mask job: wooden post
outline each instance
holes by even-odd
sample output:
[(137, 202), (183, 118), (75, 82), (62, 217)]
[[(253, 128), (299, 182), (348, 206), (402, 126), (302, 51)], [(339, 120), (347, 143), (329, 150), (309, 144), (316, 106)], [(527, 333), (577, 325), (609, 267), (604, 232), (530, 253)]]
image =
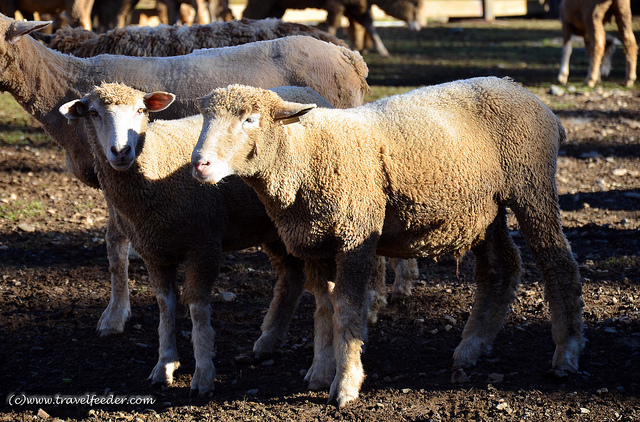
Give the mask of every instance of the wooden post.
[(484, 19), (487, 21), (493, 21), (495, 18), (494, 4), (494, 0), (483, 0), (483, 7)]

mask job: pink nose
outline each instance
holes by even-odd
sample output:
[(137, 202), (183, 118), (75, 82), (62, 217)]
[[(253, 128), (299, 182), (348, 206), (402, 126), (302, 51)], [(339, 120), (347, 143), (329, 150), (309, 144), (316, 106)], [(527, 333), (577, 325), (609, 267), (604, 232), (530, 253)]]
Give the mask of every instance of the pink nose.
[(194, 169), (197, 174), (204, 175), (207, 171), (208, 170), (211, 163), (210, 161), (203, 159), (201, 160), (193, 163), (193, 165)]

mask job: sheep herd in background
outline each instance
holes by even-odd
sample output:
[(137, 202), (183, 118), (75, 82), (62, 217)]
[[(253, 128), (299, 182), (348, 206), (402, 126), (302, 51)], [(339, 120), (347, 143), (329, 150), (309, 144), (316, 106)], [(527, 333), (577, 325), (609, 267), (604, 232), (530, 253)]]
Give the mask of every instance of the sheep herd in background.
[[(160, 313), (158, 361), (151, 374), (151, 382), (170, 384), (179, 365), (175, 328), (177, 266), (185, 264), (186, 280), (180, 296), (190, 313), (196, 367), (190, 387), (202, 395), (214, 390), (214, 339), (209, 300), (224, 252), (262, 245), (278, 274), (272, 301), (252, 351), (256, 357), (271, 355), (282, 342), (304, 288), (315, 294), (314, 360), (305, 377), (310, 389), (329, 388), (329, 401), (341, 407), (357, 399), (364, 376), (361, 358), (368, 322), (375, 322), (377, 309), (386, 302), (385, 257), (390, 257), (396, 275), (391, 298), (407, 298), (419, 273), (415, 258), (474, 252), (477, 296), (453, 359), (454, 368), (467, 368), (488, 353), (515, 297), (522, 263), (505, 221), (508, 206), (543, 272), (555, 346), (552, 368), (575, 373), (583, 345), (581, 276), (561, 227), (555, 178), (557, 150), (566, 136), (558, 118), (533, 95), (509, 79), (477, 78), (424, 88), (363, 105), (368, 69), (361, 55), (335, 36), (336, 20), (343, 16), (364, 26), (381, 55), (388, 54), (372, 24), (370, 8), (374, 4), (418, 30), (424, 19), (423, 1), (344, 1), (328, 12), (328, 31), (266, 17), (281, 17), (290, 2), (249, 0), (244, 19), (201, 25), (115, 28), (100, 35), (82, 28), (63, 28), (50, 35), (35, 34), (50, 22), (18, 21), (0, 14), (0, 90), (9, 92), (64, 150), (67, 169), (84, 183), (103, 190), (109, 213), (106, 236), (112, 296), (96, 327), (101, 336), (122, 332), (131, 312), (128, 287), (128, 252), (130, 243), (145, 261)], [(574, 0), (565, 0), (562, 11), (564, 43), (560, 82), (567, 83), (571, 34), (584, 35), (590, 59), (589, 87), (608, 74), (609, 56), (600, 22), (613, 13), (623, 38), (627, 60), (626, 86), (632, 86), (636, 78), (637, 45), (630, 29), (629, 0), (589, 0), (591, 21)], [(301, 7), (319, 7), (321, 2), (300, 2)], [(119, 7), (136, 3), (124, 0)]]

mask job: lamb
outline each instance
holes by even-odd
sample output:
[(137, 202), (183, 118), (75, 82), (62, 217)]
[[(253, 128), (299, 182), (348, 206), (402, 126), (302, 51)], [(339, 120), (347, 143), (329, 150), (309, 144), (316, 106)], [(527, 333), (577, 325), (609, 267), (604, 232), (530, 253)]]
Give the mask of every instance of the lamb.
[[(69, 102), (60, 107), (61, 114), (72, 123), (81, 119), (96, 165), (96, 170), (106, 199), (115, 210), (114, 219), (145, 261), (160, 310), (159, 344), (159, 360), (150, 377), (153, 382), (171, 384), (174, 371), (179, 365), (175, 334), (176, 278), (178, 265), (185, 263), (187, 276), (182, 297), (190, 311), (193, 324), (192, 337), (197, 367), (190, 387), (202, 394), (214, 389), (215, 370), (212, 360), (214, 352), (214, 333), (210, 323), (209, 299), (213, 282), (219, 270), (222, 252), (264, 244), (279, 272), (274, 299), (263, 325), (263, 333), (253, 349), (256, 355), (268, 355), (282, 341), (303, 288), (303, 262), (286, 253), (274, 227), (254, 191), (238, 178), (233, 178), (218, 188), (198, 183), (190, 174), (190, 155), (197, 141), (202, 123), (202, 115), (175, 120), (157, 120), (149, 124), (148, 113), (161, 111), (172, 103), (175, 96), (165, 92), (144, 93), (124, 85), (110, 83), (96, 87), (82, 99)], [(282, 97), (331, 106), (310, 88), (287, 87), (275, 89)], [(207, 203), (206, 209), (195, 205), (203, 202)]]
[[(179, 96), (172, 108), (156, 114), (161, 118), (177, 118), (197, 113), (195, 98), (210, 91), (213, 86), (221, 86), (240, 81), (266, 87), (286, 85), (309, 85), (335, 106), (344, 107), (362, 104), (364, 95), (369, 90), (366, 82), (367, 68), (359, 53), (307, 37), (296, 36), (220, 49), (201, 50), (186, 56), (166, 58), (139, 58), (105, 55), (88, 59), (77, 58), (52, 51), (26, 35), (47, 26), (49, 22), (16, 21), (0, 14), (0, 67), (4, 70), (0, 75), (0, 90), (9, 92), (24, 109), (41, 123), (46, 131), (65, 151), (67, 168), (85, 184), (99, 188), (92, 155), (86, 143), (86, 134), (79, 129), (68, 125), (58, 111), (59, 105), (81, 96), (102, 82), (124, 82), (144, 91), (167, 90)], [(122, 332), (130, 311), (128, 292), (127, 265), (128, 241), (111, 217), (107, 224), (106, 240), (112, 283), (112, 295), (109, 303), (98, 323), (98, 331), (103, 335)], [(301, 51), (315, 51), (313, 57), (305, 56)], [(261, 63), (249, 69), (245, 63)], [(110, 216), (114, 212), (108, 204)]]
[(148, 56), (159, 57), (189, 54), (197, 49), (233, 46), (258, 41), (275, 39), (293, 35), (307, 35), (339, 46), (348, 47), (345, 43), (338, 38), (318, 29), (300, 24), (284, 22), (278, 19), (268, 19), (252, 21), (245, 19), (240, 21), (214, 22), (207, 25), (195, 25), (189, 26), (175, 25), (171, 26), (161, 25), (154, 27), (129, 27), (111, 30), (103, 34), (98, 34), (78, 28), (63, 28), (48, 36), (37, 36), (50, 48), (79, 57), (92, 57), (99, 54), (114, 54), (132, 56)]
[(558, 80), (562, 84), (567, 84), (569, 73), (569, 63), (572, 50), (571, 39), (572, 35), (583, 36), (590, 61), (588, 74), (586, 82), (589, 87), (594, 87), (599, 80), (601, 76), (607, 78), (610, 72), (612, 55), (615, 49), (615, 38), (605, 33), (604, 24), (614, 16), (624, 45), (626, 64), (625, 86), (632, 87), (637, 77), (636, 72), (638, 48), (632, 27), (632, 15), (630, 0), (563, 0), (560, 9), (560, 18), (562, 23), (563, 41), (563, 47), (561, 63)]
[(316, 268), (330, 268), (328, 277), (336, 282), (332, 295), (316, 291), (325, 307), (316, 312), (314, 360), (306, 378), (312, 388), (330, 386), (329, 400), (341, 407), (357, 398), (364, 375), (362, 364), (364, 287), (375, 271), (375, 253), (403, 258), (461, 253), (471, 248), (476, 257), (476, 300), (453, 358), (454, 368), (472, 367), (480, 356), (488, 351), (506, 317), (520, 277), (520, 256), (507, 228), (507, 206), (513, 211), (523, 234), (544, 275), (551, 316), (553, 338), (556, 346), (551, 366), (559, 371), (576, 371), (583, 344), (581, 277), (561, 227), (555, 176), (557, 151), (566, 134), (558, 118), (534, 96), (511, 80), (488, 77), (465, 80), (419, 89), (348, 110), (326, 109), (281, 100), (276, 94), (258, 88), (236, 85), (216, 89), (198, 100), (204, 119), (202, 133), (191, 158), (195, 177), (202, 182), (217, 183), (228, 175), (240, 175), (258, 194), (289, 252), (306, 260), (307, 275)]

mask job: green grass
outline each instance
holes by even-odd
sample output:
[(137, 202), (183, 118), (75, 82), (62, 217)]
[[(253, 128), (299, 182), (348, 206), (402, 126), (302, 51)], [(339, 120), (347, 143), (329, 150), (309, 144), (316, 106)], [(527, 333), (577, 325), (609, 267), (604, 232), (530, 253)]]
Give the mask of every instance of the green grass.
[(29, 218), (38, 216), (44, 214), (44, 207), (42, 203), (38, 201), (26, 202), (17, 200), (9, 203), (0, 203), (0, 220), (5, 220), (9, 222), (15, 222)]
[(2, 93), (0, 96), (0, 144), (9, 145), (44, 145), (52, 142), (51, 138), (43, 131), (39, 123), (24, 110), (13, 98), (10, 94)]

